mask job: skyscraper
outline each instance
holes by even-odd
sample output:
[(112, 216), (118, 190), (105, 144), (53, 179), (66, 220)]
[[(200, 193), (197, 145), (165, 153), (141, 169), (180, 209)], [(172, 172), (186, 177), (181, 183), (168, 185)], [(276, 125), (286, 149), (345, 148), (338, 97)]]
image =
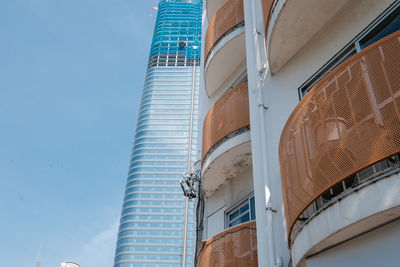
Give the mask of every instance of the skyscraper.
[(153, 266), (192, 266), (194, 254), (194, 203), (187, 200), (183, 195), (178, 181), (184, 172), (188, 172), (196, 159), (199, 73), (202, 0), (160, 0), (154, 33), (141, 101), (122, 210), (116, 250), (114, 267)]

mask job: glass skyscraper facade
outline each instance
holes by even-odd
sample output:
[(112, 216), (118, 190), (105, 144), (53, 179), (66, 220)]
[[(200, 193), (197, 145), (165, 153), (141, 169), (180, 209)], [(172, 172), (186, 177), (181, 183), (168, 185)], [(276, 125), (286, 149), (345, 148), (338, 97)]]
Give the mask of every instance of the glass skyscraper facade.
[[(160, 0), (155, 28), (143, 90), (124, 198), (116, 249), (114, 267), (159, 266), (193, 266), (195, 240), (194, 203), (188, 202), (181, 189), (179, 181), (183, 173), (188, 172), (196, 160), (199, 77), (202, 0)], [(185, 246), (185, 231), (187, 233)]]

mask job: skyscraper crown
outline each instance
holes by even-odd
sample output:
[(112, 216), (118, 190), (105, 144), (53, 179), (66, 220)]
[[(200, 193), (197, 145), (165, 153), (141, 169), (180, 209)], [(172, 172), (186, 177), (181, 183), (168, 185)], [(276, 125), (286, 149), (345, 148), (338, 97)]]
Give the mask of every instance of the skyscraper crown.
[(198, 63), (200, 58), (202, 10), (202, 0), (161, 0), (159, 4), (158, 12), (150, 54), (148, 67), (159, 66), (191, 66)]
[(202, 2), (202, 0), (160, 0), (159, 4), (161, 4), (167, 2), (181, 3), (185, 3), (198, 4)]

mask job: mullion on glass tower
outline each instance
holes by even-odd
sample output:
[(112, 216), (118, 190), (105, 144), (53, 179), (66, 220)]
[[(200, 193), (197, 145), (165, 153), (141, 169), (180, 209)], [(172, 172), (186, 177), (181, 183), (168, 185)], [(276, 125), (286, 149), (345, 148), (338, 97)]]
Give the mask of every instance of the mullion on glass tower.
[[(196, 158), (199, 78), (200, 73), (199, 69), (202, 4), (201, 0), (160, 0), (157, 18), (143, 90), (124, 198), (115, 256), (114, 267), (159, 266), (193, 266), (195, 236), (194, 221), (194, 202), (186, 202), (179, 184), (179, 180), (183, 173), (187, 172)], [(185, 221), (187, 213), (187, 223), (186, 248), (184, 245)], [(188, 209), (186, 214), (186, 204)]]

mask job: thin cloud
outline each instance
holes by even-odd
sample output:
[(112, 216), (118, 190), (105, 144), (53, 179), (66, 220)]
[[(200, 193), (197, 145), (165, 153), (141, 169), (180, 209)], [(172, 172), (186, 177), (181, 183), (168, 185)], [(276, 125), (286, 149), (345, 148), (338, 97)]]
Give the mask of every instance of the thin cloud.
[(82, 255), (80, 265), (86, 267), (109, 267), (113, 265), (113, 261), (116, 241), (117, 234), (119, 222), (117, 219), (114, 224), (109, 228), (103, 231), (96, 235), (87, 243), (83, 247), (82, 251)]

